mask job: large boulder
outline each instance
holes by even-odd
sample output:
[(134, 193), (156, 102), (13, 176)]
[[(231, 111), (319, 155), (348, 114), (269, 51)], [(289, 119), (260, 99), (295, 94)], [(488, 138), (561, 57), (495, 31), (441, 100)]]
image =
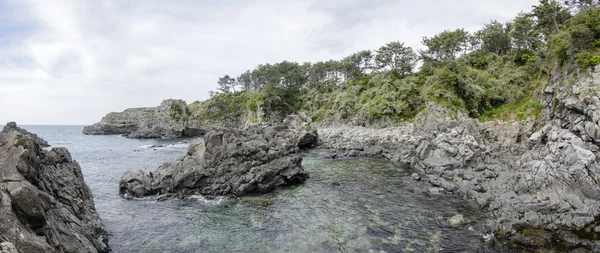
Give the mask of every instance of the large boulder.
[(67, 149), (63, 148), (54, 148), (49, 151), (42, 149), (43, 141), (35, 135), (17, 127), (15, 123), (9, 123), (0, 134), (0, 241), (2, 249), (8, 252), (25, 252), (29, 253), (44, 252), (109, 252), (108, 243), (108, 234), (95, 209), (91, 191), (85, 182), (78, 163), (72, 159)]
[(315, 145), (303, 138), (306, 133), (285, 125), (276, 126), (253, 126), (246, 129), (219, 128), (208, 133), (204, 139), (204, 143), (190, 146), (188, 152), (174, 162), (166, 163), (161, 166), (154, 172), (146, 173), (141, 171), (124, 173), (120, 182), (120, 193), (136, 197), (167, 194), (171, 196), (184, 196), (196, 194), (209, 195), (239, 195), (269, 191), (281, 186), (303, 183), (308, 177), (308, 173), (303, 170), (301, 166), (302, 158), (296, 154), (302, 147)]
[(101, 135), (120, 134), (129, 138), (157, 138), (170, 139), (184, 137), (191, 137), (203, 135), (205, 131), (199, 127), (197, 121), (187, 107), (186, 102), (182, 100), (166, 99), (159, 106), (146, 108), (131, 108), (121, 112), (112, 112), (107, 115), (99, 122), (84, 128), (83, 133), (90, 135)]

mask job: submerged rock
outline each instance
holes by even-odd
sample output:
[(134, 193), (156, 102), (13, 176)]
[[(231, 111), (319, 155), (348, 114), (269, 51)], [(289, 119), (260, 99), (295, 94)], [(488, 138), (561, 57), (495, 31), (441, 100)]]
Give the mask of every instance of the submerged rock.
[(129, 138), (157, 138), (170, 139), (184, 137), (192, 137), (204, 135), (206, 131), (199, 127), (197, 121), (187, 107), (185, 101), (181, 100), (168, 99), (163, 101), (159, 106), (146, 108), (131, 108), (121, 112), (113, 112), (108, 114), (99, 122), (84, 128), (83, 133), (90, 135), (101, 135), (120, 134)]
[[(44, 252), (109, 252), (107, 232), (100, 219), (95, 209), (91, 192), (84, 180), (78, 163), (73, 161), (68, 150), (64, 148), (54, 148), (49, 151), (42, 149), (43, 140), (23, 129), (19, 128), (13, 123), (9, 123), (0, 134), (0, 204), (0, 240), (3, 251), (8, 252), (25, 252), (29, 253)], [(12, 243), (15, 249), (10, 248)]]
[(296, 154), (303, 146), (316, 144), (307, 142), (302, 137), (303, 132), (285, 125), (277, 126), (254, 126), (243, 130), (227, 128), (216, 129), (208, 133), (204, 139), (204, 143), (190, 146), (187, 153), (174, 162), (166, 163), (159, 167), (155, 172), (147, 173), (141, 171), (124, 173), (120, 182), (120, 193), (138, 197), (153, 195), (170, 194), (174, 196), (183, 196), (195, 194), (210, 195), (240, 195), (249, 193), (269, 191), (281, 186), (302, 183), (310, 176), (301, 167), (302, 158)]
[(448, 219), (448, 223), (450, 226), (454, 226), (454, 227), (462, 225), (465, 222), (464, 219), (463, 215), (459, 214), (458, 214)]

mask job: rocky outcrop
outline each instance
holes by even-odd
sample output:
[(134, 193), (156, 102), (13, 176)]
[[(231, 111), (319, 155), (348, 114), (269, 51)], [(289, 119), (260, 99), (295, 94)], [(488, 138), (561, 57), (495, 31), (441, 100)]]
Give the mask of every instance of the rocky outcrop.
[(268, 126), (252, 126), (245, 129), (219, 128), (207, 133), (204, 139), (204, 143), (190, 146), (188, 152), (174, 162), (166, 163), (159, 167), (155, 172), (147, 173), (141, 171), (124, 173), (120, 182), (120, 193), (137, 197), (152, 195), (184, 196), (196, 194), (209, 195), (239, 195), (269, 191), (281, 186), (297, 184), (305, 181), (309, 175), (301, 167), (302, 158), (297, 153), (301, 148), (315, 146), (317, 138), (316, 132), (303, 127), (295, 128), (291, 123), (286, 125)]
[(44, 252), (109, 252), (108, 243), (108, 235), (95, 209), (91, 192), (84, 180), (78, 163), (73, 161), (67, 149), (63, 148), (54, 148), (50, 151), (44, 150), (40, 144), (45, 142), (36, 136), (24, 130), (17, 127), (15, 123), (9, 123), (0, 134), (0, 245), (3, 251), (10, 252), (25, 252), (29, 253)]
[(413, 152), (420, 138), (412, 135), (412, 126), (408, 125), (403, 127), (376, 129), (361, 127), (344, 126), (344, 127), (321, 128), (318, 130), (322, 148), (331, 150), (330, 158), (354, 157), (367, 156), (379, 156), (384, 157), (397, 164), (411, 164)]
[(192, 114), (183, 100), (168, 99), (163, 101), (158, 107), (144, 108), (131, 108), (121, 112), (113, 112), (103, 117), (101, 121), (90, 126), (86, 126), (83, 131), (84, 134), (93, 135), (101, 135), (120, 134), (129, 138), (156, 138), (171, 139), (175, 138), (201, 136), (206, 132), (199, 127), (197, 121)]
[[(343, 155), (380, 155), (395, 161), (406, 161), (418, 173), (412, 177), (428, 182), (438, 190), (460, 194), (474, 200), (490, 211), (490, 217), (485, 223), (486, 230), (497, 235), (510, 237), (522, 243), (544, 241), (530, 238), (530, 231), (558, 231), (550, 236), (553, 241), (560, 240), (570, 248), (582, 247), (593, 250), (600, 250), (600, 243), (585, 238), (596, 238), (600, 230), (600, 168), (598, 161), (600, 146), (600, 66), (593, 71), (570, 74), (556, 73), (546, 89), (542, 104), (543, 120), (532, 119), (518, 122), (479, 122), (459, 113), (452, 114), (429, 103), (429, 109), (418, 115), (414, 123), (402, 128), (377, 129), (349, 128), (319, 129), (324, 148), (341, 149)], [(578, 236), (568, 231), (575, 231)]]

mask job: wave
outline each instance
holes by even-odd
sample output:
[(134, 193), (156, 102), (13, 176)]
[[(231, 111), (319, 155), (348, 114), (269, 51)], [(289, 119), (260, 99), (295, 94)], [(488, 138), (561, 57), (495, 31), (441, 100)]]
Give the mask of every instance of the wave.
[(191, 195), (193, 196), (189, 196), (188, 199), (192, 199), (207, 205), (216, 205), (220, 204), (224, 201), (227, 200), (227, 197), (221, 196), (206, 198), (205, 196), (199, 195)]

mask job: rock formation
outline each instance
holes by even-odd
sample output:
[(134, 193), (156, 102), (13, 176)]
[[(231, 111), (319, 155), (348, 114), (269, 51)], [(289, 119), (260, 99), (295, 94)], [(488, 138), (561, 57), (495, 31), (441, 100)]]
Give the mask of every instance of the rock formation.
[(83, 131), (84, 134), (97, 135), (120, 134), (129, 138), (159, 138), (168, 139), (184, 137), (191, 137), (203, 135), (205, 131), (199, 128), (198, 123), (192, 115), (185, 102), (181, 100), (168, 99), (163, 101), (158, 107), (144, 108), (131, 108), (121, 112), (113, 112), (103, 117), (101, 121), (90, 126), (86, 126)]
[(137, 197), (167, 194), (174, 196), (185, 196), (194, 194), (211, 195), (238, 195), (263, 192), (269, 191), (281, 186), (302, 183), (308, 178), (308, 174), (301, 167), (302, 158), (296, 154), (301, 149), (316, 146), (317, 133), (303, 127), (296, 128), (293, 124), (299, 120), (291, 117), (286, 125), (268, 126), (252, 126), (245, 129), (219, 128), (207, 133), (204, 139), (204, 143), (190, 146), (187, 153), (174, 162), (166, 163), (159, 167), (155, 172), (147, 173), (141, 171), (124, 173), (120, 182), (120, 193)]
[(600, 213), (600, 165), (598, 161), (600, 138), (600, 66), (589, 73), (577, 73), (570, 75), (555, 73), (550, 85), (545, 90), (545, 96), (542, 100), (543, 120), (530, 119), (518, 122), (479, 122), (459, 113), (453, 115), (433, 104), (416, 118), (415, 122), (404, 127), (383, 129), (343, 128), (319, 129), (322, 145), (346, 156), (377, 155), (386, 157), (392, 161), (407, 163), (419, 174), (415, 176), (439, 189), (463, 195), (474, 200), (490, 211), (490, 219), (486, 221), (486, 230), (497, 235), (510, 237), (524, 244), (539, 243), (539, 239), (528, 239), (533, 233), (531, 228), (541, 231), (559, 231), (552, 238), (559, 239), (570, 248), (581, 247), (600, 251), (600, 245), (597, 241), (580, 238), (570, 231), (578, 231), (579, 235), (585, 234), (590, 238), (600, 231), (600, 221), (596, 220)]
[(43, 140), (17, 127), (15, 123), (8, 123), (0, 134), (0, 204), (0, 247), (8, 252), (21, 252), (25, 253), (48, 252), (109, 252), (108, 245), (108, 235), (95, 209), (91, 192), (84, 180), (78, 163), (72, 160), (69, 151), (64, 148), (54, 148), (49, 151), (42, 149)]

